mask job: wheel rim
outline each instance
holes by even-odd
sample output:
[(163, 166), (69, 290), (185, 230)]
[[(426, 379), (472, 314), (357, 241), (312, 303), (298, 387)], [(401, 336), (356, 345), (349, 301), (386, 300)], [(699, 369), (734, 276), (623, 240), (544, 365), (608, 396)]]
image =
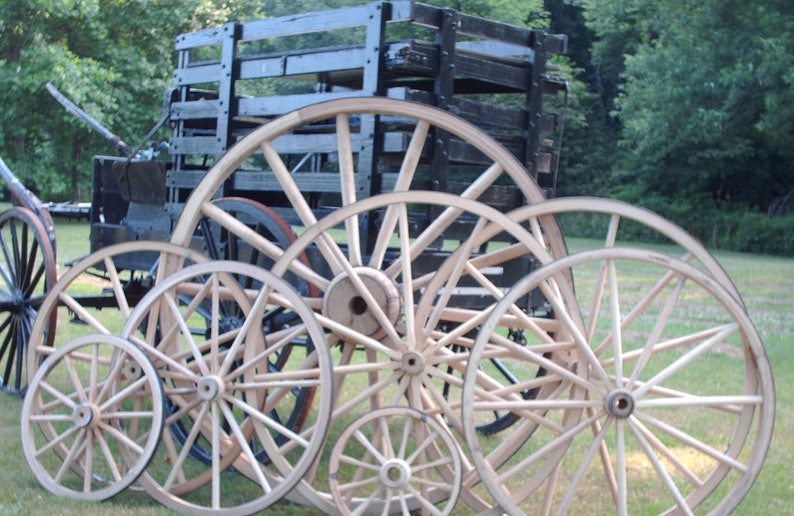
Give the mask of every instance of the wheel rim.
[[(358, 419), (346, 429), (334, 446), (329, 463), (329, 475), (331, 491), (338, 510), (344, 514), (370, 512), (411, 514), (411, 510), (419, 509), (437, 514), (450, 514), (454, 508), (460, 491), (462, 472), (461, 460), (456, 442), (446, 429), (436, 421), (413, 409), (396, 407), (375, 410)], [(440, 498), (447, 500), (444, 506), (438, 508), (426, 495), (429, 490), (441, 488), (449, 492)], [(352, 500), (368, 500), (357, 507)], [(453, 475), (441, 470), (451, 469)], [(414, 502), (413, 506), (408, 505), (409, 501)]]
[(45, 360), (32, 380), (23, 405), (21, 423), (23, 449), (33, 472), (44, 487), (54, 494), (81, 500), (104, 500), (119, 493), (131, 485), (145, 469), (156, 451), (163, 422), (163, 397), (160, 379), (148, 358), (132, 344), (120, 338), (106, 335), (85, 335), (65, 344)]
[[(626, 248), (606, 248), (572, 255), (545, 266), (518, 283), (492, 312), (477, 338), (466, 373), (474, 373), (485, 352), (501, 348), (503, 359), (542, 365), (561, 388), (555, 397), (521, 400), (497, 384), (488, 391), (468, 376), (463, 388), (463, 416), (466, 438), (483, 481), (505, 510), (513, 515), (543, 507), (543, 512), (586, 510), (592, 512), (690, 512), (696, 505), (716, 513), (727, 513), (741, 501), (757, 475), (769, 446), (774, 415), (774, 392), (771, 371), (760, 341), (743, 308), (716, 280), (683, 262), (649, 251)], [(560, 317), (572, 339), (547, 341), (544, 345), (516, 346), (500, 336), (498, 329), (513, 298), (540, 286), (558, 311), (578, 312), (582, 318)], [(527, 427), (532, 419), (541, 420), (540, 431), (496, 442), (484, 442), (473, 427), (479, 413), (495, 406), (518, 412)], [(557, 365), (542, 356), (549, 345), (569, 349), (571, 360)], [(556, 282), (555, 278), (566, 278), (573, 269), (575, 297), (567, 280)], [(720, 378), (720, 382), (704, 382), (701, 377), (709, 371)], [(640, 307), (644, 317), (629, 317), (631, 307)], [(649, 282), (638, 284), (641, 274), (647, 274)], [(589, 324), (595, 318), (605, 324)]]
[[(205, 513), (223, 510), (233, 514), (246, 514), (264, 509), (285, 495), (310, 467), (325, 435), (330, 413), (332, 386), (330, 357), (322, 333), (311, 312), (294, 289), (268, 272), (251, 265), (225, 261), (215, 261), (188, 267), (160, 281), (135, 309), (122, 330), (148, 354), (166, 381), (165, 394), (173, 411), (165, 418), (167, 429), (180, 420), (189, 434), (183, 439), (175, 438), (170, 431), (163, 432), (164, 446), (140, 481), (146, 491), (160, 502), (174, 509)], [(271, 416), (277, 411), (294, 412), (294, 403), (290, 398), (293, 389), (314, 388), (321, 384), (326, 387), (311, 399), (312, 431), (299, 434)], [(278, 350), (293, 343), (296, 339), (306, 339), (314, 345), (307, 357), (289, 361), (278, 371), (274, 371), (269, 360)], [(275, 307), (285, 308), (296, 313), (294, 325), (266, 334), (260, 324)], [(221, 327), (220, 304), (236, 302), (244, 319), (238, 327)], [(190, 332), (190, 321), (202, 306), (209, 307), (212, 327), (200, 337)], [(212, 461), (194, 460), (189, 454), (195, 445), (203, 448)], [(133, 336), (143, 322), (146, 329), (143, 337)], [(286, 436), (282, 441), (271, 435), (271, 430)], [(269, 459), (264, 463), (259, 461), (262, 449)], [(233, 488), (226, 483), (243, 483)]]
[[(27, 208), (15, 207), (0, 214), (0, 308), (0, 384), (2, 390), (17, 395), (23, 395), (28, 383), (27, 349), (31, 338), (32, 327), (37, 318), (42, 300), (57, 279), (55, 252), (45, 227), (36, 215)], [(55, 318), (41, 317), (40, 323), (54, 325)]]

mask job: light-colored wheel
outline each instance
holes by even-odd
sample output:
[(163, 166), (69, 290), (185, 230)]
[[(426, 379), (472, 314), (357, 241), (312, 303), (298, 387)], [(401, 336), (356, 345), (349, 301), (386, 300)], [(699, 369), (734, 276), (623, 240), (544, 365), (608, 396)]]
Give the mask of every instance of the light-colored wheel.
[[(461, 486), (462, 466), (458, 445), (445, 427), (419, 411), (403, 407), (390, 407), (374, 410), (355, 421), (340, 435), (333, 448), (328, 466), (331, 491), (338, 510), (343, 514), (362, 514), (366, 512), (411, 514), (417, 510), (429, 514), (451, 515), (457, 501)], [(430, 491), (446, 491), (445, 496), (434, 495), (443, 501), (438, 507), (427, 496)]]
[[(647, 250), (612, 247), (578, 253), (552, 262), (521, 280), (490, 313), (473, 346), (462, 393), (465, 436), (480, 476), (504, 511), (514, 514), (543, 512), (632, 513), (690, 513), (694, 510), (726, 515), (748, 492), (765, 458), (771, 437), (774, 415), (774, 390), (771, 370), (759, 338), (742, 305), (716, 279), (679, 260)], [(516, 299), (539, 288), (550, 303), (560, 327), (553, 336), (538, 330), (510, 310)], [(476, 430), (477, 422), (495, 410), (510, 411), (521, 418), (512, 430), (484, 438)], [(529, 372), (508, 383), (489, 373), (487, 360), (496, 357), (517, 373), (525, 366)], [(523, 328), (528, 339), (520, 344), (506, 337), (507, 329)], [(546, 388), (553, 393), (524, 400), (523, 392)]]
[[(632, 238), (644, 238), (658, 244), (654, 247), (693, 264), (719, 281), (737, 300), (741, 299), (729, 277), (713, 256), (695, 239), (681, 228), (648, 210), (617, 201), (595, 198), (573, 197), (545, 201), (522, 207), (509, 213), (510, 217), (528, 227), (539, 240), (555, 239), (572, 245), (575, 250), (581, 250), (589, 246), (610, 247), (625, 245), (625, 241)], [(448, 325), (450, 320), (466, 321), (471, 330), (485, 318), (485, 311), (467, 310), (465, 306), (454, 306), (458, 314), (453, 314), (453, 305), (446, 302), (444, 296), (460, 282), (459, 275), (468, 275), (466, 281), (470, 288), (477, 286), (482, 295), (480, 307), (489, 306), (485, 299), (489, 295), (492, 303), (499, 299), (500, 292), (485, 275), (469, 274), (465, 271), (480, 259), (474, 252), (458, 249), (439, 269), (436, 275), (425, 290), (418, 312), (434, 309), (443, 313), (437, 317)], [(508, 429), (517, 419), (516, 414), (494, 411), (491, 421), (481, 420), (478, 431), (486, 435)], [(586, 233), (590, 239), (566, 239), (554, 226), (548, 231), (545, 226), (546, 220), (556, 220), (562, 230), (573, 225), (582, 233)], [(527, 313), (526, 306), (535, 305), (533, 316), (539, 316), (543, 311), (538, 309), (543, 297), (535, 290), (526, 295), (537, 299), (533, 304), (522, 298), (511, 311)], [(493, 374), (500, 374), (506, 382), (512, 374), (497, 357), (489, 360)], [(522, 342), (526, 337), (520, 328), (509, 328), (508, 333), (515, 342)], [(533, 397), (551, 395), (538, 389), (528, 389), (522, 395)], [(453, 347), (460, 351), (466, 348), (465, 344), (454, 342)], [(545, 323), (545, 331), (551, 331), (551, 320)], [(538, 255), (537, 260), (541, 262), (552, 258)], [(480, 234), (482, 242), (494, 237)], [(548, 311), (549, 319), (553, 319), (553, 313)], [(538, 375), (543, 373), (538, 367)]]
[(0, 214), (0, 389), (16, 395), (23, 395), (28, 383), (27, 355), (32, 327), (38, 316), (41, 324), (55, 325), (54, 317), (39, 317), (39, 306), (57, 278), (55, 250), (44, 223), (29, 208), (13, 207)]
[(142, 351), (127, 341), (115, 336), (97, 334), (81, 336), (62, 345), (44, 361), (32, 379), (24, 401), (21, 417), (22, 446), (28, 463), (39, 482), (51, 493), (81, 500), (102, 500), (114, 496), (131, 485), (144, 470), (155, 453), (164, 421), (163, 393), (160, 379), (153, 365)]
[[(478, 202), (454, 195), (434, 192), (414, 191), (383, 194), (364, 199), (336, 210), (305, 231), (274, 265), (272, 272), (278, 276), (291, 272), (316, 289), (320, 297), (305, 299), (313, 307), (333, 349), (336, 395), (330, 442), (352, 421), (379, 407), (406, 406), (421, 411), (441, 424), (448, 425), (462, 443), (462, 429), (459, 416), (461, 376), (477, 324), (485, 319), (476, 303), (495, 303), (493, 289), (500, 292), (534, 267), (533, 255), (549, 260), (546, 250), (531, 233), (499, 211)], [(293, 495), (325, 511), (333, 512), (335, 508), (323, 476), (312, 470)], [(426, 291), (433, 285), (439, 267), (457, 248), (466, 257), (458, 262), (463, 273), (448, 275), (443, 285), (446, 294), (433, 303), (425, 302)], [(365, 256), (355, 244), (357, 219), (377, 220), (379, 231), (370, 253)], [(477, 510), (491, 506), (474, 490), (479, 478), (464, 456), (465, 487), (461, 498)], [(469, 288), (466, 282), (471, 276), (489, 276), (492, 290)], [(311, 270), (295, 259), (305, 252), (313, 257)], [(437, 214), (430, 222), (423, 217), (437, 207)], [(551, 330), (554, 321), (537, 322)], [(446, 496), (447, 491), (438, 491), (438, 496)], [(522, 242), (511, 246), (510, 239)]]
[[(196, 513), (250, 514), (266, 508), (289, 492), (312, 465), (325, 436), (330, 419), (333, 388), (330, 356), (323, 332), (310, 308), (290, 285), (254, 265), (227, 261), (213, 261), (190, 266), (159, 281), (129, 316), (120, 334), (138, 344), (150, 356), (164, 382), (168, 408), (162, 446), (140, 481), (145, 490), (162, 503), (174, 509)], [(305, 432), (289, 418), (298, 411), (307, 413), (302, 419), (312, 430)], [(300, 348), (302, 352), (293, 349), (285, 361), (281, 354), (287, 348)]]
[[(151, 241), (134, 241), (106, 247), (87, 256), (72, 265), (50, 289), (48, 295), (41, 303), (30, 333), (31, 345), (28, 350), (28, 373), (32, 378), (41, 362), (61, 345), (79, 335), (104, 334), (117, 335), (136, 304), (156, 282), (159, 264), (173, 261), (172, 269), (176, 270), (188, 264), (207, 260), (201, 254), (190, 249), (163, 242)], [(58, 325), (53, 325), (48, 322), (57, 316)]]

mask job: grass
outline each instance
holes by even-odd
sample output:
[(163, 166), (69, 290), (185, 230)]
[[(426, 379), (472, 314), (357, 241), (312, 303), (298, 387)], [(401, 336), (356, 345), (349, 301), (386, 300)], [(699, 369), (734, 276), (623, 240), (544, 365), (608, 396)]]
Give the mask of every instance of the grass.
[[(794, 299), (794, 260), (737, 253), (718, 253), (717, 257), (733, 279), (764, 342), (777, 382), (777, 408), (776, 427), (771, 449), (758, 480), (735, 514), (786, 513), (794, 501), (794, 484), (791, 480), (791, 465), (794, 460), (794, 392), (791, 384), (794, 377), (794, 357), (790, 351), (790, 342), (794, 336), (794, 319), (790, 315)], [(49, 513), (69, 515), (142, 514), (171, 514), (143, 493), (125, 492), (109, 501), (98, 503), (82, 502), (64, 499), (51, 495), (39, 485), (29, 468), (20, 447), (19, 417), (22, 400), (5, 395), (0, 395), (0, 504), (0, 514), (34, 514)], [(58, 220), (56, 224), (58, 235), (58, 267), (64, 271), (67, 263), (89, 253), (88, 224)], [(297, 508), (285, 504), (279, 506), (279, 513), (312, 514), (313, 509)], [(589, 242), (579, 242), (571, 247), (586, 246)]]

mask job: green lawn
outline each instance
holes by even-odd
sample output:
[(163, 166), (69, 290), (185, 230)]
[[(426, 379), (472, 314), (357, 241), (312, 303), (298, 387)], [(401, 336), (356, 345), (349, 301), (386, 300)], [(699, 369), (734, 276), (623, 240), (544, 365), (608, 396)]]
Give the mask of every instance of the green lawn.
[[(734, 281), (763, 340), (774, 371), (777, 387), (777, 407), (776, 428), (771, 449), (759, 479), (735, 514), (781, 514), (789, 511), (794, 501), (794, 484), (791, 480), (791, 465), (794, 460), (794, 419), (792, 412), (794, 405), (794, 355), (790, 350), (790, 342), (794, 336), (794, 318), (791, 314), (794, 303), (794, 260), (735, 253), (717, 253), (718, 258)], [(60, 498), (51, 495), (39, 485), (29, 468), (20, 447), (19, 418), (22, 403), (20, 399), (4, 395), (0, 395), (0, 482), (0, 514), (42, 514), (46, 513), (83, 515), (168, 514), (168, 510), (161, 508), (144, 493), (126, 492), (109, 501), (98, 503), (79, 502)], [(58, 261), (59, 269), (88, 252), (87, 223), (59, 221), (55, 222), (58, 234)], [(281, 505), (279, 513), (312, 514), (313, 510)]]

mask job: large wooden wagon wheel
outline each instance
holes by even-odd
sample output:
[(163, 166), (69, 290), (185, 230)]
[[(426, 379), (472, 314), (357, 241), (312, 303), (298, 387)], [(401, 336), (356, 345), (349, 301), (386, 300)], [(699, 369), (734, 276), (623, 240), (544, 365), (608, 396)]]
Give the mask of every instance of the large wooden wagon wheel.
[[(633, 513), (691, 513), (694, 508), (723, 515), (738, 505), (759, 473), (770, 442), (774, 416), (774, 390), (771, 370), (759, 338), (742, 305), (718, 281), (682, 261), (650, 251), (627, 248), (609, 247), (566, 256), (532, 273), (514, 287), (488, 316), (472, 349), (463, 389), (463, 418), (466, 438), (479, 474), (504, 511), (513, 514), (544, 512)], [(558, 315), (560, 329), (552, 338), (509, 310), (517, 298), (539, 287)], [(476, 431), (477, 421), (495, 410), (510, 410), (522, 419), (511, 431), (484, 438)], [(491, 376), (492, 387), (487, 388), (484, 358), (498, 356), (516, 372), (525, 364), (530, 373), (518, 383), (501, 383), (498, 375)], [(538, 387), (541, 382), (558, 390), (552, 398), (523, 399), (520, 390)], [(532, 339), (522, 347), (505, 337), (505, 329), (523, 325)], [(542, 380), (534, 372), (538, 366), (546, 370)], [(554, 350), (554, 360), (548, 359), (547, 351)]]
[[(411, 514), (420, 509), (423, 513), (444, 515), (452, 513), (461, 488), (462, 470), (459, 448), (447, 429), (435, 420), (416, 410), (403, 407), (389, 407), (374, 410), (357, 420), (344, 431), (335, 444), (329, 462), (330, 486), (338, 511), (343, 514), (362, 514), (366, 512)], [(446, 490), (445, 505), (438, 507), (425, 495), (429, 490)], [(440, 468), (450, 468), (453, 473), (452, 478), (444, 472), (439, 472)]]
[[(187, 432), (176, 437), (169, 429), (162, 433), (163, 445), (140, 481), (145, 490), (162, 503), (174, 509), (196, 513), (224, 512), (231, 514), (249, 514), (266, 508), (289, 492), (312, 465), (324, 439), (330, 419), (333, 388), (330, 357), (324, 335), (310, 308), (290, 285), (254, 265), (228, 261), (213, 261), (188, 267), (159, 281), (129, 316), (120, 334), (139, 345), (151, 358), (163, 380), (170, 411), (165, 421), (166, 429), (178, 425)], [(283, 422), (296, 406), (296, 391), (321, 386), (308, 409), (313, 433), (299, 434)], [(311, 362), (295, 354), (278, 368), (272, 367), (272, 361), (284, 347), (294, 346), (296, 342), (311, 343)], [(262, 321), (291, 312), (291, 324), (277, 326), (271, 331)], [(223, 318), (221, 306), (236, 303), (240, 317), (235, 324)], [(199, 335), (191, 330), (194, 318), (202, 321), (209, 316), (209, 331)], [(196, 447), (202, 450), (210, 460), (192, 457)]]
[(54, 319), (44, 316), (39, 317), (39, 306), (57, 278), (54, 247), (46, 228), (40, 219), (26, 207), (14, 207), (0, 214), (0, 386), (4, 391), (18, 395), (24, 394), (28, 383), (27, 352), (33, 324), (38, 319), (43, 324), (54, 323)]
[(155, 452), (164, 421), (163, 391), (157, 371), (144, 353), (131, 343), (114, 336), (97, 334), (81, 336), (62, 345), (46, 359), (31, 380), (21, 413), (22, 448), (32, 471), (43, 486), (52, 493), (80, 500), (104, 500), (119, 493), (131, 485), (145, 469)]

